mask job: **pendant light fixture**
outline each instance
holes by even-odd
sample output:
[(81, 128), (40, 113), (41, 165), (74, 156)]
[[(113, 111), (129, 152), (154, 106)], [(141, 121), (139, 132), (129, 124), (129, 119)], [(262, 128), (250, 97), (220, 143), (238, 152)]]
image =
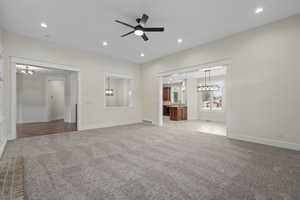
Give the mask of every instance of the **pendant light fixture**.
[(27, 75), (33, 75), (34, 73), (34, 71), (29, 69), (29, 68), (27, 65), (26, 68), (21, 70), (20, 72)]
[(219, 89), (220, 87), (217, 85), (208, 85), (207, 82), (207, 73), (208, 75), (208, 80), (210, 83), (210, 74), (211, 70), (209, 68), (208, 70), (204, 70), (205, 75), (204, 84), (205, 85), (201, 85), (197, 87), (197, 89), (199, 92), (208, 91), (215, 91)]
[(109, 88), (105, 89), (105, 96), (113, 96), (114, 94), (113, 88), (112, 90), (110, 87), (110, 79), (111, 79), (109, 75), (108, 78), (108, 87)]

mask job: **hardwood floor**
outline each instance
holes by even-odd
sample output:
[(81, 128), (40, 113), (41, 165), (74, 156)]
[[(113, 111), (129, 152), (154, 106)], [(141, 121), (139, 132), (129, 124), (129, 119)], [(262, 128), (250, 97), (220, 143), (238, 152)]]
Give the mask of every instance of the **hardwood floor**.
[(44, 135), (59, 133), (75, 131), (77, 131), (77, 124), (75, 123), (65, 123), (64, 120), (54, 120), (56, 121), (47, 122), (33, 123), (17, 124), (17, 138), (21, 138), (28, 137)]

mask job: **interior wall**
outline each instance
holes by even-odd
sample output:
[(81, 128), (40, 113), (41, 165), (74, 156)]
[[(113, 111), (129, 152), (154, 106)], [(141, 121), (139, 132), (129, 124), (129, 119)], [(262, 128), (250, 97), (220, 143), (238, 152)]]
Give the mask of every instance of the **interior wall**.
[(286, 19), (213, 42), (203, 45), (147, 63), (142, 65), (143, 95), (143, 106), (144, 110), (143, 115), (143, 119), (152, 120), (157, 124), (159, 121), (159, 80), (158, 73), (190, 66), (194, 66), (211, 62), (219, 61), (223, 59), (230, 59), (231, 61), (227, 71), (227, 103), (226, 116), (228, 131), (228, 136), (236, 138), (298, 149), (300, 149), (300, 138), (299, 134), (300, 130), (298, 120), (300, 112), (300, 87), (298, 87), (300, 68), (299, 69), (300, 61), (299, 57), (300, 47), (300, 15)]
[(6, 137), (4, 134), (5, 115), (4, 112), (4, 83), (1, 79), (2, 74), (3, 60), (2, 56), (3, 54), (3, 31), (1, 25), (0, 27), (0, 157), (1, 157), (6, 141)]
[(0, 55), (2, 55), (4, 47), (3, 42), (3, 30), (1, 26), (0, 27)]
[[(5, 84), (6, 108), (5, 112), (8, 119), (7, 128), (7, 133), (10, 134), (11, 102), (10, 98), (11, 94), (11, 73), (10, 58), (11, 56), (51, 63), (61, 64), (80, 69), (80, 81), (79, 85), (81, 92), (79, 95), (81, 112), (79, 128), (84, 129), (95, 128), (123, 124), (140, 122), (142, 118), (142, 110), (141, 106), (142, 100), (140, 74), (141, 70), (139, 65), (128, 62), (124, 60), (119, 60), (100, 55), (97, 53), (84, 51), (73, 48), (60, 45), (43, 40), (39, 40), (24, 36), (8, 32), (4, 32), (4, 54), (5, 62), (4, 66)], [(133, 78), (133, 95), (132, 93), (133, 106), (129, 108), (109, 109), (104, 107), (104, 80), (106, 72), (125, 74)]]
[(44, 122), (48, 122), (48, 116), (46, 96), (46, 77), (42, 75), (37, 75), (30, 76), (17, 73), (16, 79), (17, 97), (17, 123), (21, 123)]
[[(131, 97), (129, 96), (130, 88), (131, 83), (130, 85), (131, 80), (130, 79), (118, 78), (114, 78), (110, 79), (110, 88), (114, 90), (114, 95), (112, 96), (106, 96), (106, 106), (111, 107), (117, 107), (130, 106), (130, 101)], [(105, 84), (108, 86), (108, 83)]]
[[(47, 80), (48, 82), (55, 81), (63, 81), (64, 83), (64, 94), (61, 96), (64, 96), (64, 106), (62, 109), (64, 110), (64, 114), (63, 116), (59, 115), (61, 117), (51, 117), (50, 113), (51, 113), (50, 107), (51, 103), (51, 100), (49, 94), (47, 94), (48, 98), (47, 102), (48, 110), (48, 121), (62, 119), (64, 119), (65, 122), (70, 123), (76, 123), (76, 114), (77, 110), (76, 106), (78, 103), (78, 73), (76, 72), (71, 71), (65, 72), (60, 73), (47, 74)], [(49, 85), (46, 90), (49, 91)]]
[[(18, 73), (16, 75), (16, 87), (17, 91), (16, 95), (17, 113), (16, 120), (17, 118), (17, 123), (24, 123), (45, 122), (52, 121), (50, 120), (64, 119), (65, 122), (74, 123), (76, 122), (76, 115), (77, 93), (77, 73), (73, 72), (66, 74), (63, 73), (59, 74), (44, 74), (38, 72), (32, 76), (30, 76)], [(63, 93), (57, 97), (64, 101), (64, 105), (60, 106), (61, 107), (57, 111), (55, 106), (53, 109), (50, 107), (53, 99), (50, 98), (52, 92), (56, 85), (53, 86), (48, 84), (49, 82), (51, 85), (51, 81), (62, 81), (64, 90), (64, 93)], [(62, 111), (63, 115), (60, 114)]]
[(197, 94), (198, 96), (197, 89), (197, 79), (190, 78), (188, 79), (187, 80), (187, 106), (188, 120), (197, 120), (198, 118), (198, 101)]
[(63, 80), (49, 80), (47, 83), (47, 88), (48, 86), (47, 92), (48, 90), (49, 106), (49, 121), (58, 120), (64, 120), (65, 114), (65, 81)]
[(75, 123), (76, 121), (76, 106), (78, 103), (78, 73), (76, 72), (70, 72), (69, 75), (66, 76), (65, 83), (65, 112), (64, 121), (70, 123)]

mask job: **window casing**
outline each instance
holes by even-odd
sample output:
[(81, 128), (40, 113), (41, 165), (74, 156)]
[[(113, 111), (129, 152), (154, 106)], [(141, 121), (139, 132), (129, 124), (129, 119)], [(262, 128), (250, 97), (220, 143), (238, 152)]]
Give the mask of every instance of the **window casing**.
[(200, 104), (201, 104), (200, 106), (202, 111), (213, 112), (220, 112), (224, 110), (224, 81), (216, 81), (214, 82), (208, 83), (208, 85), (218, 85), (219, 87), (220, 88), (215, 91), (201, 91), (200, 94), (201, 99)]
[[(133, 79), (129, 77), (126, 76), (107, 73), (106, 75), (105, 73), (105, 89), (104, 93), (105, 99), (105, 107), (132, 107), (132, 100), (133, 90), (132, 92)], [(110, 93), (107, 92), (110, 91)]]

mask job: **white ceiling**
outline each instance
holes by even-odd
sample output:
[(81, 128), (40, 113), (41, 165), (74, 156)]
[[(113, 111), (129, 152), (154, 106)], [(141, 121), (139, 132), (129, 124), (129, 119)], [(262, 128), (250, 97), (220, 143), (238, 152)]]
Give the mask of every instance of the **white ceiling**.
[[(0, 23), (6, 30), (79, 48), (86, 50), (94, 51), (117, 58), (126, 59), (133, 62), (142, 63), (214, 40), (245, 30), (265, 24), (300, 12), (300, 0), (190, 0), (186, 1), (180, 0), (93, 0), (86, 1), (72, 0), (0, 0)], [(116, 19), (127, 22), (131, 24), (135, 24), (135, 18), (140, 17), (144, 12), (150, 16), (147, 26), (165, 26), (165, 33), (148, 33), (149, 41), (145, 43), (142, 39), (132, 35), (125, 38), (120, 38), (120, 35), (129, 31), (128, 28), (114, 22)], [(264, 12), (257, 16), (254, 11), (258, 7), (264, 7)], [(40, 22), (46, 22), (49, 28), (45, 29), (40, 27)], [(103, 41), (107, 41), (109, 45), (106, 47), (101, 46)], [(183, 43), (177, 44), (177, 38), (183, 38)], [(140, 57), (141, 52), (145, 53), (145, 57)]]

